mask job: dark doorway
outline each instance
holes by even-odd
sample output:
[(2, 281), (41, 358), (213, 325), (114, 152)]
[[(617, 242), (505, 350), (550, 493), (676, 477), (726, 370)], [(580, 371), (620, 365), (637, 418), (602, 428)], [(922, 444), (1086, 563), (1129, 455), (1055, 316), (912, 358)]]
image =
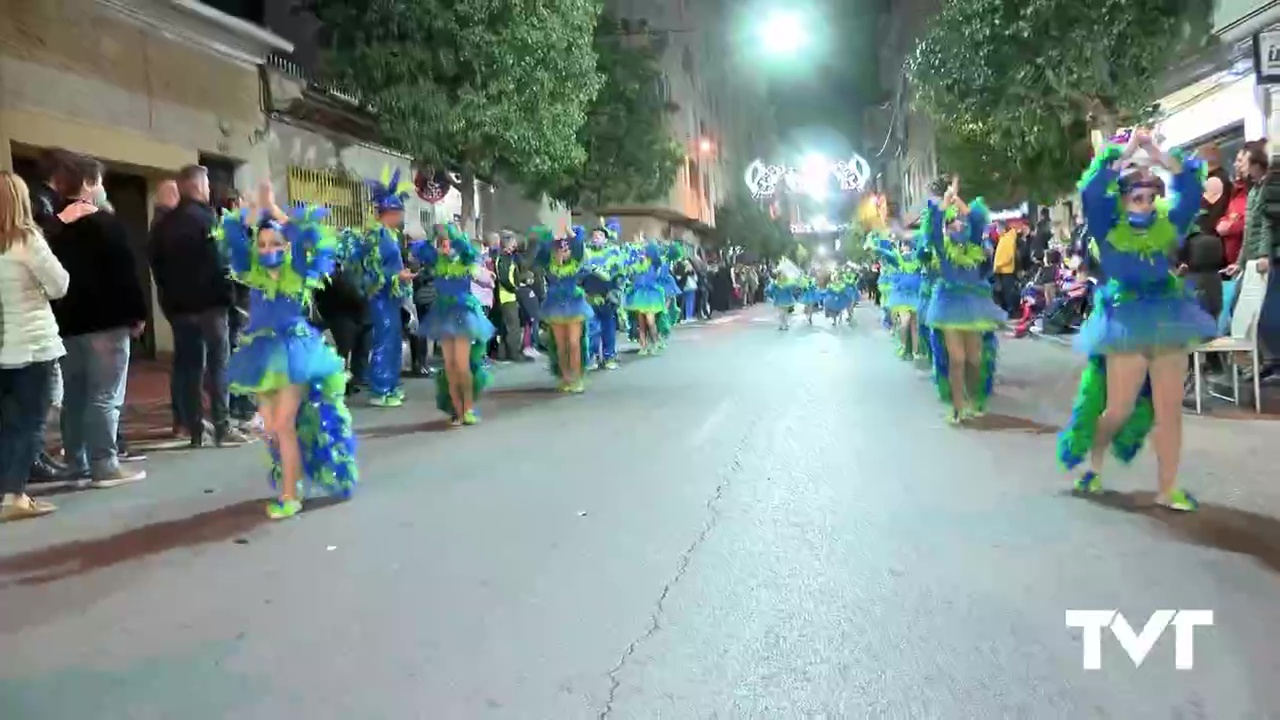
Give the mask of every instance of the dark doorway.
[(229, 196), (236, 191), (235, 180), (235, 173), (238, 166), (238, 162), (219, 156), (201, 153), (199, 157), (199, 163), (207, 169), (210, 186), (210, 200), (215, 208), (223, 207)]
[[(152, 294), (152, 282), (149, 264), (149, 234), (148, 183), (144, 177), (108, 169), (104, 178), (104, 188), (117, 216), (127, 231), (139, 280), (148, 299)], [(132, 355), (152, 360), (157, 356), (154, 329), (154, 304), (149, 301), (146, 327), (142, 336), (133, 342)]]

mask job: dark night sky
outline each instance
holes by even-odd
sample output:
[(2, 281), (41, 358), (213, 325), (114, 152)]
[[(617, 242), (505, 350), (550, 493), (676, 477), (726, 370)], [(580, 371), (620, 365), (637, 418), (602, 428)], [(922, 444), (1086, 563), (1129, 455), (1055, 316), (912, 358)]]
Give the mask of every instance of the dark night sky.
[[(835, 154), (850, 150), (867, 153), (861, 146), (860, 118), (863, 105), (877, 100), (876, 33), (878, 11), (889, 0), (803, 0), (783, 5), (812, 18), (811, 47), (786, 62), (768, 65), (769, 94), (776, 112), (784, 146), (803, 150), (816, 149)], [(845, 147), (796, 147), (839, 143), (841, 138), (849, 144)]]

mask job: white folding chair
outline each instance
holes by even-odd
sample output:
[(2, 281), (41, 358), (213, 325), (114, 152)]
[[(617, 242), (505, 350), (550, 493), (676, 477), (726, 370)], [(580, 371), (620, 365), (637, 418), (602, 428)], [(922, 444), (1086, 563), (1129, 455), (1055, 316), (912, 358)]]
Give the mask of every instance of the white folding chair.
[(1260, 350), (1256, 330), (1267, 286), (1266, 278), (1257, 268), (1256, 263), (1249, 263), (1243, 270), (1238, 299), (1232, 316), (1230, 336), (1217, 338), (1206, 343), (1193, 350), (1193, 370), (1196, 414), (1202, 413), (1203, 387), (1201, 356), (1215, 353), (1228, 355), (1231, 362), (1232, 392), (1230, 396), (1217, 394), (1210, 388), (1209, 395), (1240, 405), (1239, 366), (1235, 361), (1235, 353), (1248, 353), (1252, 364), (1252, 377), (1255, 412), (1261, 414), (1260, 373)]

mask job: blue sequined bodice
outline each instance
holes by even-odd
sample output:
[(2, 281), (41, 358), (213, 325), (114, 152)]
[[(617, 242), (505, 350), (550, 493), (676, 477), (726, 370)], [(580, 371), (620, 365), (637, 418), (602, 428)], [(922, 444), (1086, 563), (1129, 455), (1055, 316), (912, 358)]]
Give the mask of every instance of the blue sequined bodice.
[(254, 289), (250, 290), (250, 311), (246, 332), (254, 332), (267, 329), (282, 331), (305, 319), (305, 310), (302, 302), (298, 298), (282, 295), (270, 297), (261, 290)]

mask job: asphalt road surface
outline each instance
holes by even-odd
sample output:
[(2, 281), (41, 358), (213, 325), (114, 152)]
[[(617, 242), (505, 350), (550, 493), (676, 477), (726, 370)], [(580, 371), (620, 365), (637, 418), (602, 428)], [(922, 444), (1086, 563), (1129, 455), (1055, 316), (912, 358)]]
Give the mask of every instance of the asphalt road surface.
[[(1093, 503), (1064, 494), (1070, 480), (1053, 465), (1053, 432), (1066, 416), (1072, 359), (1046, 343), (1011, 343), (995, 417), (980, 429), (950, 429), (922, 373), (892, 356), (886, 335), (865, 310), (858, 328), (800, 327), (783, 334), (759, 310), (683, 330), (661, 358), (627, 357), (622, 371), (595, 376), (585, 396), (558, 397), (540, 367), (505, 368), (477, 429), (444, 430), (425, 383), (410, 385), (410, 405), (395, 411), (359, 410), (364, 482), (356, 498), (276, 525), (264, 522), (261, 449), (158, 453), (149, 461), (151, 479), (134, 487), (61, 496), (59, 514), (0, 529), (0, 719), (14, 720), (534, 718), (1280, 718), (1280, 507), (1265, 478), (1267, 437), (1191, 423), (1187, 482), (1211, 505), (1196, 519), (1173, 517), (1149, 508), (1150, 458), (1108, 476), (1117, 492)], [(1195, 631), (1194, 669), (1175, 670), (1172, 626), (1137, 668), (1108, 631), (1102, 638), (1102, 670), (1083, 671), (1081, 631), (1065, 625), (1067, 609), (1119, 609), (1137, 630), (1158, 609), (1212, 609), (1216, 624)], [(1254, 488), (1238, 476), (1241, 467), (1263, 477)]]

